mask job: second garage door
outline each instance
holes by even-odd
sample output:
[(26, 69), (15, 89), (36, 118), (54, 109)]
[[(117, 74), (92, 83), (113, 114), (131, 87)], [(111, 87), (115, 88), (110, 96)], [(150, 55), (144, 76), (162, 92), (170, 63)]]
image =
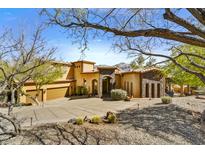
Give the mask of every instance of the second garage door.
[(50, 100), (60, 98), (69, 96), (69, 87), (65, 87), (61, 88), (57, 88), (47, 89), (47, 100)]

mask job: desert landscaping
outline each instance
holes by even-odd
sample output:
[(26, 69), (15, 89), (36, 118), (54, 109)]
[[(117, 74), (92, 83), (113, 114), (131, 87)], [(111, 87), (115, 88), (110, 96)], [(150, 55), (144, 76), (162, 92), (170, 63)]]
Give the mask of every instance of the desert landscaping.
[[(72, 103), (78, 103), (77, 106), (82, 107), (86, 110), (92, 111), (87, 118), (90, 118), (98, 113), (101, 116), (106, 115), (105, 110), (110, 111), (111, 109), (116, 113), (117, 119), (116, 123), (102, 123), (97, 124), (85, 122), (81, 125), (74, 124), (71, 122), (67, 122), (71, 119), (67, 118), (62, 119), (61, 122), (47, 122), (42, 119), (41, 124), (34, 124), (31, 126), (26, 125), (21, 128), (21, 133), (18, 135), (9, 139), (10, 135), (1, 136), (1, 144), (79, 144), (151, 144), (205, 144), (205, 133), (204, 128), (200, 120), (200, 114), (205, 108), (205, 100), (196, 99), (192, 96), (188, 97), (179, 97), (173, 98), (173, 102), (169, 104), (162, 104), (160, 99), (134, 99), (129, 102), (119, 101), (108, 101), (103, 102), (102, 100), (95, 98), (86, 99), (78, 101), (69, 101), (66, 99), (66, 104), (62, 102), (61, 106), (65, 108), (71, 107), (72, 112)], [(34, 110), (41, 109), (41, 113), (48, 108), (52, 109), (52, 108), (56, 109), (56, 102), (51, 102), (42, 107), (30, 107)], [(20, 109), (15, 109), (14, 112), (19, 110), (23, 113), (26, 113), (26, 109), (17, 107)], [(89, 110), (82, 102), (91, 102)], [(87, 115), (80, 107), (78, 113), (82, 112), (81, 115), (83, 117)], [(64, 113), (56, 112), (56, 116), (60, 117), (60, 114), (66, 115)], [(101, 106), (104, 106), (104, 110), (101, 110)], [(119, 104), (124, 107), (119, 108)], [(92, 106), (93, 102), (97, 103)], [(118, 103), (118, 109), (116, 106)], [(78, 115), (72, 117), (77, 117)]]

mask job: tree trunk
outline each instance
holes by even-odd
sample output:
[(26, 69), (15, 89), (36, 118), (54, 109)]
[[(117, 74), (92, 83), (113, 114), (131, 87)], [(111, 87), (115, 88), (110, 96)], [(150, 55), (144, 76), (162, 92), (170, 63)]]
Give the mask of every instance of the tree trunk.
[(190, 94), (190, 87), (191, 86), (187, 85), (187, 92), (189, 96)]
[(5, 104), (9, 103), (8, 102), (8, 94), (9, 93), (5, 92), (5, 96), (3, 102)]
[(8, 115), (12, 115), (11, 114), (13, 110), (13, 107), (16, 101), (15, 98), (15, 90), (12, 86), (11, 91), (11, 99), (9, 103), (8, 101)]
[(38, 94), (36, 94), (35, 99), (35, 103), (36, 101), (37, 105), (40, 105), (40, 103), (38, 99)]
[(181, 87), (180, 91), (180, 95), (183, 96), (184, 94), (184, 85), (183, 84), (179, 86)]
[(40, 104), (40, 103), (38, 99), (38, 95), (39, 97), (40, 92), (39, 88), (36, 88), (37, 93), (36, 93), (35, 97), (35, 101), (39, 106)]
[(40, 90), (42, 86), (38, 84), (36, 84), (36, 90), (37, 92), (35, 96), (36, 103), (38, 103), (38, 105), (42, 105), (42, 107), (44, 107), (44, 103), (43, 102), (39, 102), (38, 97), (40, 94)]

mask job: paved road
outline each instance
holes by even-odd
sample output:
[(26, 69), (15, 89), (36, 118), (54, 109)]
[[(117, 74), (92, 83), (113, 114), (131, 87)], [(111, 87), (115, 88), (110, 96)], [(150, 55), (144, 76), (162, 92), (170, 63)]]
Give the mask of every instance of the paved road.
[[(159, 98), (152, 99), (150, 100), (146, 98), (142, 98), (134, 99), (133, 100), (129, 102), (121, 101), (103, 101), (102, 99), (98, 98), (90, 98), (82, 99), (70, 100), (67, 98), (61, 98), (63, 99), (52, 100), (54, 101), (49, 101), (45, 103), (44, 107), (40, 106), (32, 106), (16, 107), (14, 108), (14, 112), (15, 116), (19, 119), (21, 119), (23, 127), (24, 126), (30, 126), (31, 124), (31, 117), (32, 119), (32, 123), (33, 125), (45, 123), (60, 122), (65, 122), (72, 118), (80, 117), (84, 117), (86, 116), (91, 117), (94, 115), (98, 115), (102, 116), (106, 114), (107, 111), (117, 112), (124, 109), (129, 108), (138, 108), (138, 103), (140, 108), (148, 107), (162, 102)], [(193, 97), (179, 97), (173, 99), (173, 103), (180, 106), (184, 108), (190, 108), (197, 111), (202, 112), (205, 108), (205, 100), (198, 100)], [(1, 112), (6, 113), (8, 109), (1, 109), (0, 108)]]

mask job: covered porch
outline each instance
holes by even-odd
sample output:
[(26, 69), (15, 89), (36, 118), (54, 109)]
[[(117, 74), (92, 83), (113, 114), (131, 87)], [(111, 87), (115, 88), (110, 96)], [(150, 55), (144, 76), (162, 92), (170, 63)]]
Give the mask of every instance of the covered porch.
[(115, 69), (116, 69), (115, 67), (107, 66), (100, 66), (102, 67), (98, 67), (99, 73), (100, 74), (99, 79), (99, 97), (110, 97), (110, 94), (111, 90), (115, 88)]

